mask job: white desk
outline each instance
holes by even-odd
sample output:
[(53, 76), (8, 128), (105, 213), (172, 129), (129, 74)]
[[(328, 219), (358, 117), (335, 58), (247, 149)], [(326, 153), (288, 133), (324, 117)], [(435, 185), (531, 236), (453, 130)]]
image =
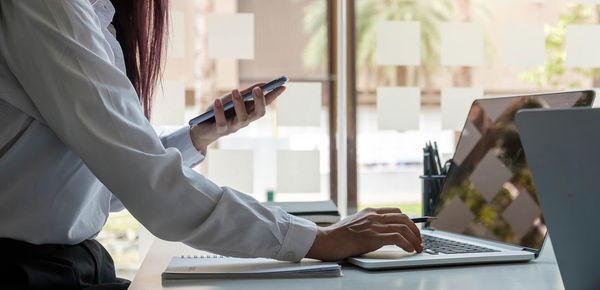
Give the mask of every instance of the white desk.
[(172, 243), (159, 240), (155, 240), (142, 265), (131, 285), (130, 289), (205, 289), (357, 289), (448, 289), (530, 289), (563, 289), (562, 282), (551, 245), (547, 242), (540, 258), (528, 263), (443, 267), (402, 270), (366, 271), (352, 265), (343, 265), (343, 277), (333, 278), (303, 279), (249, 279), (215, 280), (199, 280), (183, 283), (179, 282), (162, 285), (160, 275), (168, 264), (172, 256), (203, 253), (179, 243)]

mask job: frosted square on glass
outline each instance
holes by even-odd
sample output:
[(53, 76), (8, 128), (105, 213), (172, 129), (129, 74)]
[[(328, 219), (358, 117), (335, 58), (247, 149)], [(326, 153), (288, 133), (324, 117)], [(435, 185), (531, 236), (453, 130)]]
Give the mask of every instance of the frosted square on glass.
[(480, 25), (472, 23), (443, 23), (441, 26), (441, 63), (445, 66), (481, 66), (483, 63), (484, 54), (483, 43), (483, 29)]
[(238, 88), (239, 84), (240, 76), (239, 78), (238, 60), (232, 59), (216, 59), (215, 62), (216, 85), (218, 90), (229, 92), (234, 88)]
[(208, 15), (208, 54), (209, 58), (254, 59), (254, 14), (246, 13), (212, 13)]
[(320, 126), (322, 101), (322, 84), (319, 82), (291, 82), (286, 84), (286, 90), (276, 100), (277, 122), (278, 126)]
[(461, 131), (464, 125), (471, 106), (474, 100), (483, 97), (483, 89), (479, 88), (442, 88), (441, 95), (442, 130), (452, 130)]
[(320, 153), (318, 150), (310, 151), (301, 151), (277, 150), (277, 182), (276, 193), (316, 193), (320, 192)]
[(376, 59), (378, 65), (420, 65), (421, 58), (420, 49), (420, 22), (382, 21), (377, 24)]
[(381, 87), (377, 89), (377, 102), (378, 128), (381, 130), (419, 130), (420, 100), (420, 89), (417, 87)]
[(172, 11), (170, 17), (171, 25), (169, 33), (169, 47), (167, 53), (169, 58), (183, 58), (185, 55), (185, 15), (183, 11)]
[(566, 26), (566, 53), (565, 66), (576, 67), (595, 68), (600, 67), (600, 54), (598, 53), (600, 50), (600, 25), (578, 25), (572, 24)]
[(544, 24), (507, 24), (505, 27), (505, 66), (539, 66), (544, 65), (545, 57), (545, 43)]
[(567, 2), (578, 4), (600, 4), (600, 0), (570, 0)]
[(216, 150), (211, 150), (207, 153), (208, 171), (208, 178), (219, 186), (226, 186), (245, 193), (251, 194), (253, 191), (254, 171), (253, 154), (253, 150), (224, 150), (214, 149)]
[(161, 126), (168, 125), (185, 125), (185, 116), (184, 112), (185, 108), (185, 85), (183, 81), (175, 80), (167, 80), (162, 82), (162, 85), (156, 86), (155, 95), (153, 101), (151, 124)]

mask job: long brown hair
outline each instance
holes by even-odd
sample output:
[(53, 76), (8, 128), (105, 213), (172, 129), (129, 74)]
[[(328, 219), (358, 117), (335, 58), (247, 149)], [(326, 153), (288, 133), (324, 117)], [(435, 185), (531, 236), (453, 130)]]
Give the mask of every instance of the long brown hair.
[(116, 12), (112, 23), (115, 28), (118, 41), (122, 47), (128, 77), (132, 83), (139, 97), (145, 116), (150, 119), (153, 90), (161, 74), (161, 58), (164, 52), (168, 23), (168, 0), (110, 0), (115, 8)]

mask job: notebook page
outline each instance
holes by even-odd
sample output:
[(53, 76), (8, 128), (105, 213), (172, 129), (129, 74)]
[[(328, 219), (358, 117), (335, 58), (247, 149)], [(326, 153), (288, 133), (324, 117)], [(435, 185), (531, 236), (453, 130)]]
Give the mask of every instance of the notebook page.
[(335, 263), (326, 263), (312, 259), (304, 259), (299, 263), (280, 261), (262, 258), (238, 258), (222, 257), (200, 258), (174, 257), (164, 273), (193, 273), (216, 274), (231, 274), (250, 273), (254, 274), (275, 273), (306, 272), (335, 270), (339, 269), (339, 265)]

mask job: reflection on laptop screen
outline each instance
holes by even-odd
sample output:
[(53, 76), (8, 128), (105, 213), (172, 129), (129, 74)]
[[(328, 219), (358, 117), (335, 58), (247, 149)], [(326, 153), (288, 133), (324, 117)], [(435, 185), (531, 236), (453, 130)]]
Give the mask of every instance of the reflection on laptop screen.
[(567, 92), (561, 93), (476, 100), (473, 104), (470, 111), (453, 159), (454, 163), (447, 176), (435, 213), (438, 219), (431, 223), (431, 228), (507, 243), (540, 250), (546, 233), (546, 227), (538, 201), (532, 178), (526, 161), (514, 119), (517, 111), (524, 108), (560, 108), (582, 106), (591, 106), (594, 96), (585, 92)]

